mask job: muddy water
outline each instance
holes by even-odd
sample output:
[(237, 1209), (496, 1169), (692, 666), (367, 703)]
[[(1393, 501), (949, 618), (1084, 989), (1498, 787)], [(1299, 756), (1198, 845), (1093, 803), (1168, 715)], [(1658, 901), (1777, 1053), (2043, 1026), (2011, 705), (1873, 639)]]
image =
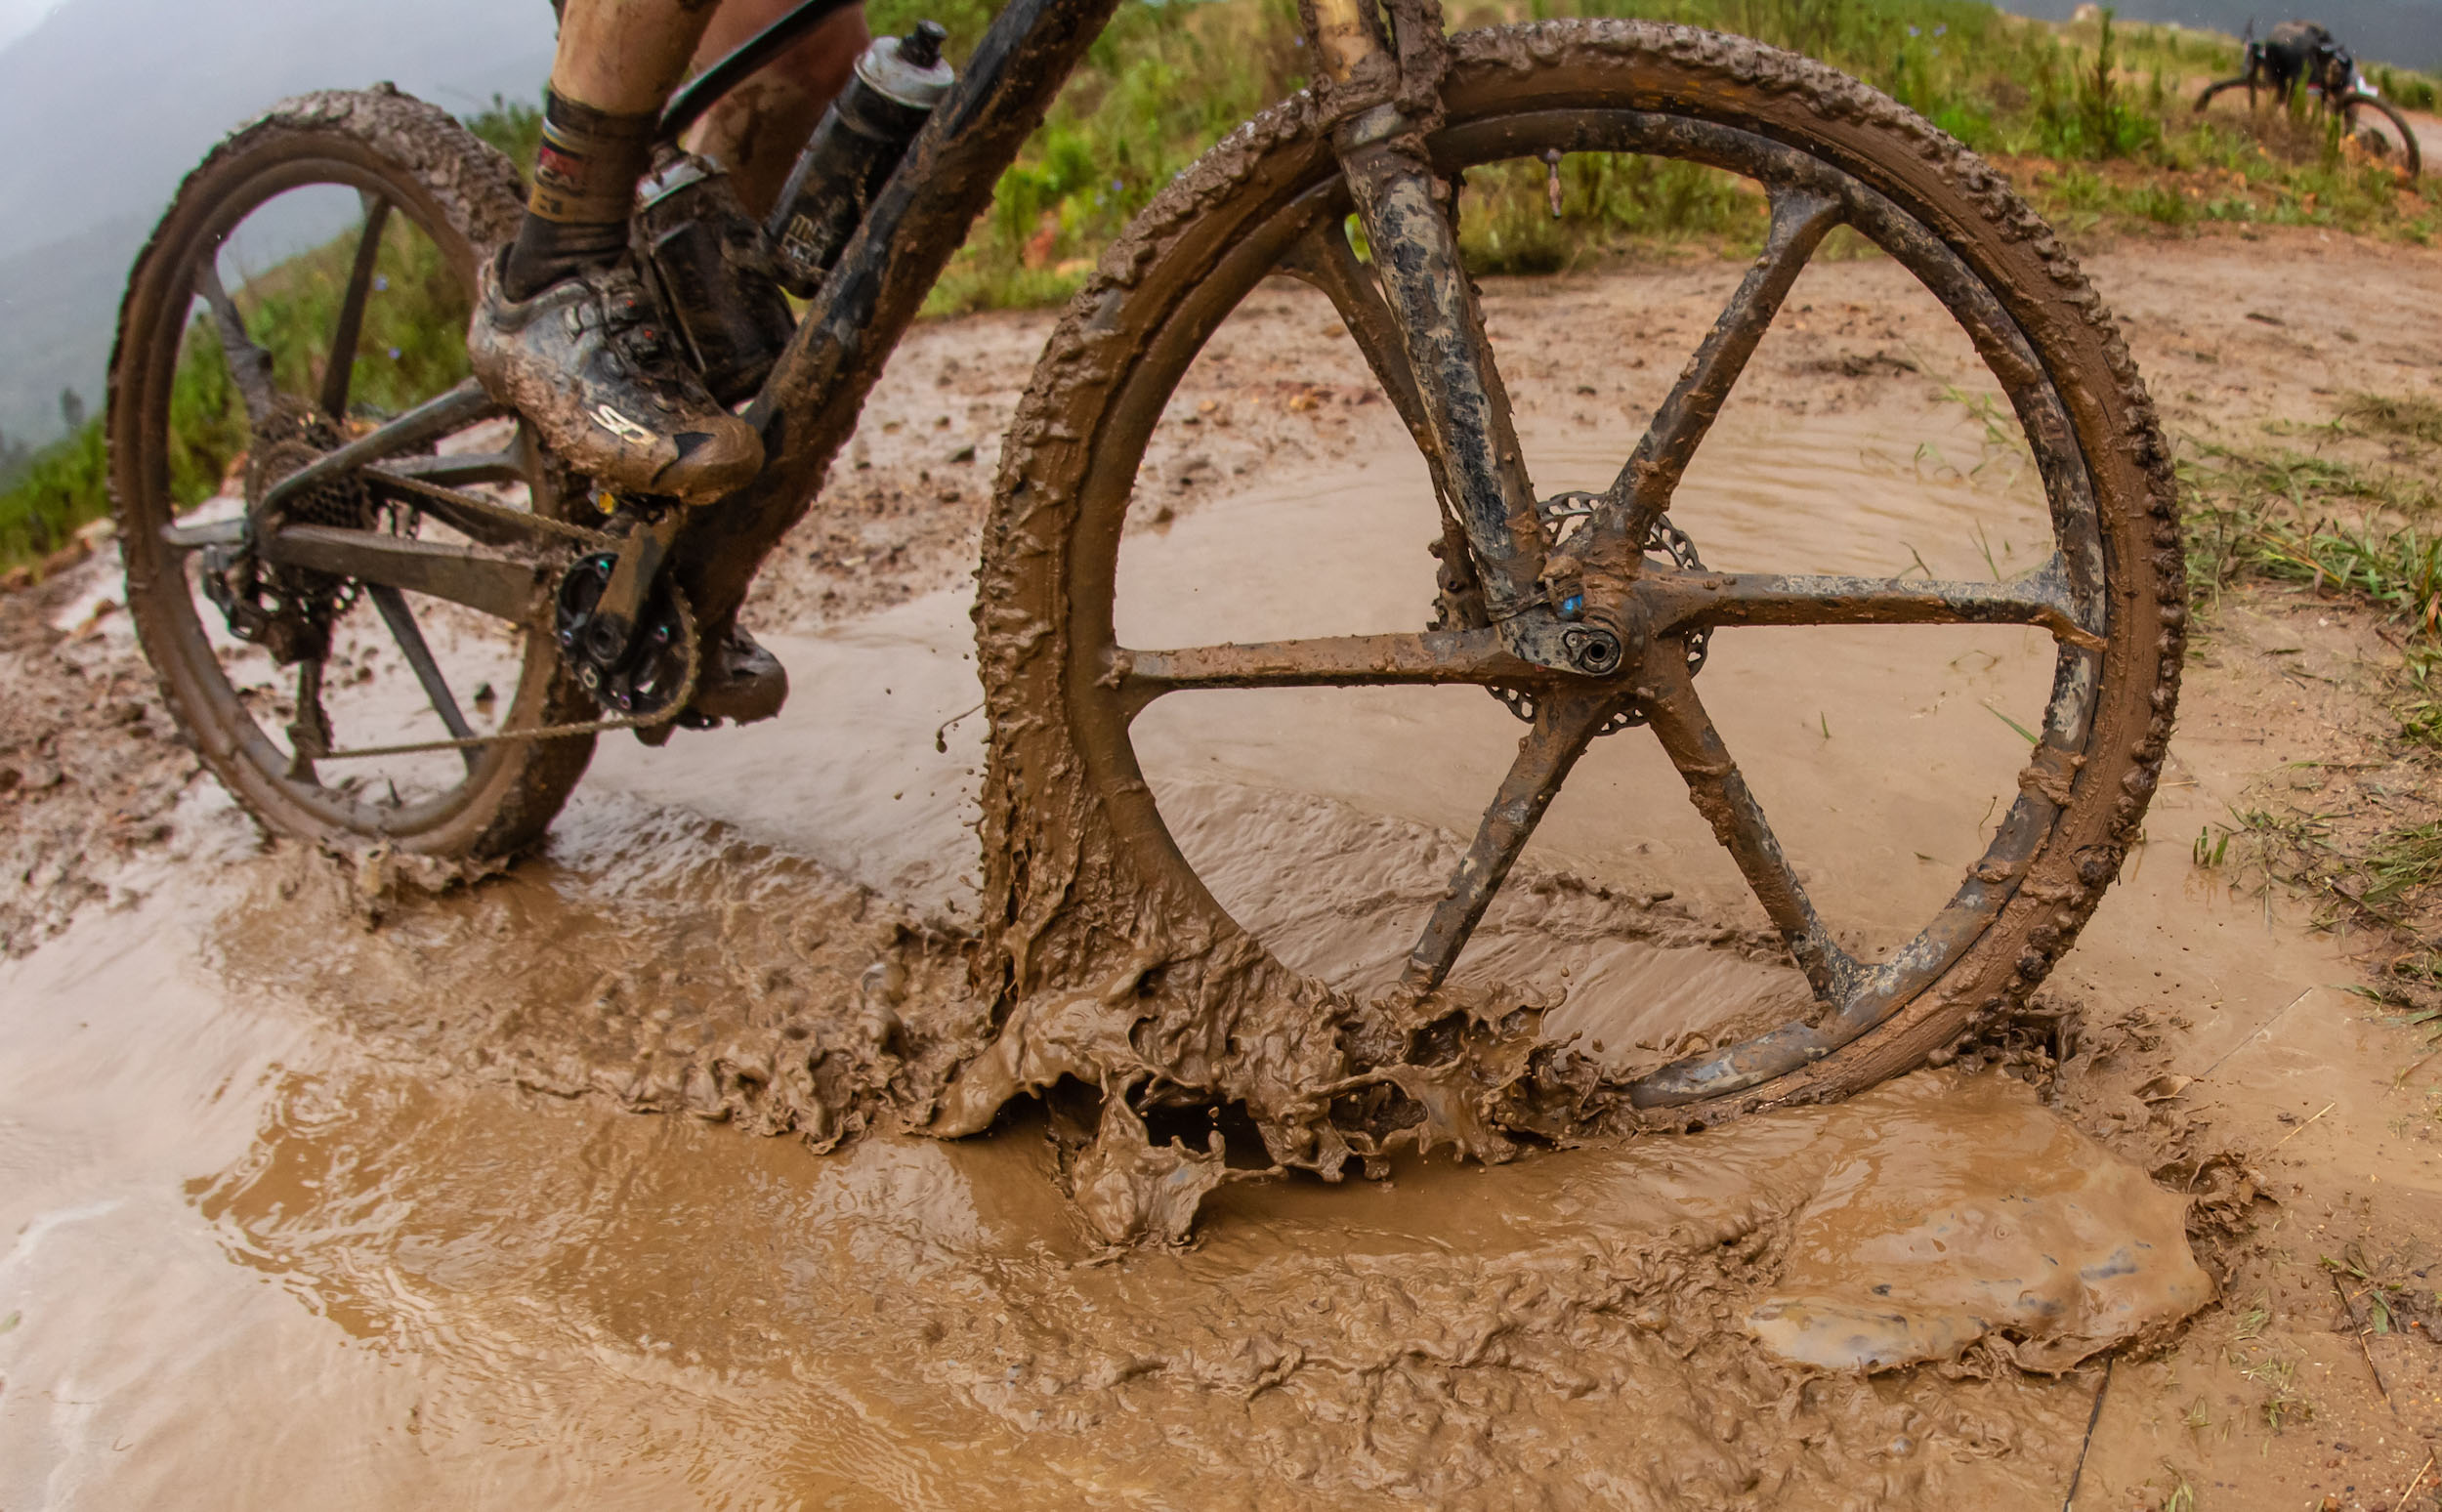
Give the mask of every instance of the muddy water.
[[(2178, 1204), (2000, 1078), (1926, 1072), (1851, 1104), (1681, 1140), (1558, 1154), (1494, 1171), (1411, 1165), (1385, 1183), (1225, 1188), (1196, 1250), (1102, 1256), (1060, 1200), (1038, 1123), (957, 1144), (883, 1135), (820, 1159), (796, 1144), (429, 1072), (411, 1035), (334, 1037), (349, 982), (381, 974), (389, 934), (328, 935), (326, 982), (232, 993), (222, 921), (164, 903), (88, 921), (11, 974), (6, 991), (80, 1014), (79, 1020), (10, 1019), (6, 1220), (17, 1237), (0, 1269), (0, 1466), (9, 1504), (248, 1506), (597, 1505), (1032, 1505), (1082, 1490), (1093, 1504), (1596, 1504), (1785, 1505), (2025, 1495), (2048, 1483), (2076, 1431), (2078, 1401), (2012, 1373), (1957, 1384), (1922, 1373), (1814, 1382), (1785, 1359), (1886, 1364), (1998, 1335), (1985, 1359), (2044, 1363), (2184, 1316), (2208, 1285), (2184, 1253)], [(566, 873), (557, 900), (522, 899), (529, 926), (582, 906)]]
[[(1407, 1161), (1382, 1182), (1233, 1181), (1209, 1198), (1195, 1248), (1106, 1254), (1060, 1197), (1045, 1114), (1014, 1112), (988, 1137), (947, 1145), (905, 1133), (963, 1035), (954, 916), (971, 890), (965, 815), (980, 730), (947, 723), (974, 701), (963, 604), (946, 593), (821, 635), (775, 636), (800, 693), (776, 725), (679, 744), (684, 766), (612, 742), (543, 860), (468, 896), (372, 898), (313, 861), (253, 857), (227, 807), (199, 800), (189, 850), (143, 907), (90, 914), (57, 944), (0, 970), (0, 1504), (311, 1506), (1040, 1504), (1644, 1506), (2021, 1505), (2057, 1491), (2084, 1425), (2087, 1393), (2034, 1374), (2172, 1325), (2207, 1298), (2172, 1198), (2005, 1079), (1928, 1071), (1850, 1103), (1676, 1139), (1549, 1153), (1492, 1170)], [(1291, 957), (1356, 981), (1399, 951), (1517, 733), (1475, 694), (1428, 723), (1390, 700), (1181, 715), (1144, 736), (1165, 811), (1231, 904)], [(2040, 698), (2047, 648), (2012, 631), (1931, 652), (1875, 632), (1807, 666), (1723, 643), (1702, 685), (1833, 914), (1863, 940), (1918, 923), (1969, 858), (1981, 812), (2024, 750), (2000, 715)], [(1518, 891), (1467, 967), (1544, 983), (1562, 1004), (1550, 1023), (1630, 1065), (1673, 1033), (1784, 1015), (1797, 1002), (1641, 735), (1563, 799)], [(1176, 617), (1136, 623), (1149, 640), (1408, 624), (1418, 610), (1410, 579), (1366, 567), (1335, 597), (1288, 592), (1281, 546), (1309, 567), (1406, 528), (1416, 495), (1396, 474), (1361, 467), (1199, 510), (1131, 540), (1128, 567)], [(2025, 547), (2023, 499), (1895, 467), (1842, 421), (1750, 431), (1700, 544), (1720, 565), (1895, 570), (1896, 564), (1792, 505), (1829, 473), (1882, 500), (1936, 571), (1956, 573), (1977, 519), (1999, 551)], [(2238, 1007), (2322, 966), (2271, 946)], [(773, 1047), (812, 1040), (815, 1082), (783, 1085)], [(1927, 757), (1904, 782), (1881, 776), (1895, 749)], [(740, 1130), (793, 1128), (833, 1155)]]

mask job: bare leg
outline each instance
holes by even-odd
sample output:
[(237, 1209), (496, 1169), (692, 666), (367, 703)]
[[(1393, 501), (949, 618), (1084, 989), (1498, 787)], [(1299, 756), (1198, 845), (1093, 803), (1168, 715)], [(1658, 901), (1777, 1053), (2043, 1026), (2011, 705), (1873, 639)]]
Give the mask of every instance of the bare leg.
[(550, 83), (554, 93), (616, 116), (657, 111), (681, 79), (714, 17), (715, 0), (568, 0), (563, 15)]
[(623, 251), (635, 186), (649, 166), (651, 144), (662, 102), (681, 77), (711, 18), (712, 0), (568, 0), (564, 12), (527, 211), (506, 265), (504, 286), (512, 298), (524, 299), (572, 273), (615, 262)]
[(471, 365), (495, 399), (519, 411), (561, 457), (607, 488), (704, 502), (742, 486), (762, 466), (760, 434), (714, 399), (653, 316), (652, 295), (625, 261), (636, 187), (649, 166), (660, 109), (709, 24), (713, 0), (567, 0), (526, 210), (503, 260), (485, 268), (467, 342)]
[[(759, 217), (769, 212), (793, 163), (831, 99), (843, 88), (869, 36), (862, 5), (833, 15), (773, 63), (724, 98), (689, 135), (688, 147), (724, 165), (748, 209)], [(723, 0), (701, 39), (694, 65), (705, 67), (789, 10), (796, 0)]]

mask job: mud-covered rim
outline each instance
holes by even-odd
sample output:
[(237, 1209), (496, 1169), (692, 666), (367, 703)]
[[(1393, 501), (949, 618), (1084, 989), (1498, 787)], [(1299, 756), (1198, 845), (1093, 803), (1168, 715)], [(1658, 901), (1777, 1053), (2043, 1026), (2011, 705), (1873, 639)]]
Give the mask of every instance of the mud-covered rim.
[[(2083, 439), (2045, 361), (1988, 276), (1972, 269), (1973, 241), (1944, 235), (1937, 216), (1907, 212), (1811, 140), (1797, 145), (1685, 114), (1533, 103), (1452, 123), (1432, 140), (1437, 166), (1459, 168), (1543, 151), (1655, 151), (1760, 178), (1835, 174), (1851, 203), (1850, 223), (1911, 272), (1965, 330), (2011, 401), (2044, 482), (2063, 576), (2086, 625), (2120, 630), (2109, 588), (2115, 553), (2102, 528)], [(1068, 677), (1072, 724), (1116, 833), (1178, 901), (1237, 927), (1179, 851), (1145, 780), (1105, 669), (1117, 641), (1111, 625), (1118, 544), (1143, 449), (1175, 386), (1210, 335), (1311, 227), (1347, 208), (1336, 166), (1316, 141), (1291, 189), (1223, 232), (1229, 244), (1199, 248), (1208, 266), (1161, 318), (1116, 389), (1108, 425), (1093, 441), (1069, 557), (1071, 638)], [(1706, 1103), (1766, 1084), (1869, 1034), (1948, 976), (1994, 928), (2029, 871), (2062, 834), (2070, 804), (2110, 800), (2074, 782), (2100, 733), (2095, 714), (2109, 675), (2104, 653), (2061, 642), (2036, 758), (1985, 855), (1929, 928), (1876, 970), (1883, 977), (1824, 1027), (1800, 1021), (1748, 1043), (1667, 1067), (1636, 1082), (1633, 1101), (1648, 1108)], [(2134, 655), (2124, 634), (2108, 654)]]
[[(174, 642), (156, 660), (185, 689), (188, 717), (204, 716), (219, 728), (196, 732), (209, 748), (244, 775), (258, 801), (290, 809), (325, 835), (407, 840), (441, 830), (480, 806), (496, 786), (516, 779), (523, 753), (506, 745), (484, 746), (460, 781), (433, 796), (392, 809), (360, 801), (328, 787), (288, 777), (288, 761), (240, 700), (205, 631), (186, 555), (162, 543), (157, 531), (178, 518), (168, 500), (166, 437), (171, 391), (197, 296), (165, 287), (273, 200), (296, 190), (325, 186), (380, 195), (441, 253), (472, 304), (479, 250), (418, 178), (349, 137), (309, 138), (303, 154), (250, 169), (245, 157), (214, 167), (243, 175), (188, 225), (148, 245), (135, 279), (149, 282), (141, 402), (124, 417), (138, 432), (129, 439), (112, 416), (113, 444), (136, 444), (139, 454), (122, 467), (114, 458), (113, 478), (133, 476), (134, 487), (120, 489), (124, 549), (144, 562), (129, 561), (129, 591), (151, 601)], [(551, 698), (552, 659), (531, 654), (531, 627), (509, 718), (536, 717)], [(189, 181), (161, 229), (171, 232), (198, 183)], [(271, 146), (294, 149), (298, 138), (285, 131)], [(121, 364), (135, 357), (122, 333)]]

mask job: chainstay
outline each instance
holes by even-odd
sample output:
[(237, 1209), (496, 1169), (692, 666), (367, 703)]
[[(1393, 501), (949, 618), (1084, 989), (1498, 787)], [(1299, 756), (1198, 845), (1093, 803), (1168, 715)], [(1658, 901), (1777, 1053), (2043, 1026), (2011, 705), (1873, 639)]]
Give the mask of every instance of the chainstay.
[(514, 507), (473, 493), (405, 475), (370, 468), (366, 470), (382, 486), (419, 495), (473, 513), (492, 517), (521, 529), (562, 537), (591, 547), (616, 549), (620, 539), (609, 533)]
[[(488, 735), (342, 749), (316, 754), (316, 762), (479, 748), (513, 741), (546, 740), (654, 727), (669, 723), (687, 708), (696, 692), (701, 662), (701, 648), (691, 607), (682, 591), (672, 584), (671, 591), (684, 632), (687, 650), (686, 670), (679, 692), (663, 711), (655, 715), (615, 717), (497, 732)], [(460, 509), (498, 518), (517, 526), (558, 536), (591, 548), (617, 549), (619, 537), (504, 505), (475, 494), (400, 475), (382, 474), (382, 484), (436, 499)]]

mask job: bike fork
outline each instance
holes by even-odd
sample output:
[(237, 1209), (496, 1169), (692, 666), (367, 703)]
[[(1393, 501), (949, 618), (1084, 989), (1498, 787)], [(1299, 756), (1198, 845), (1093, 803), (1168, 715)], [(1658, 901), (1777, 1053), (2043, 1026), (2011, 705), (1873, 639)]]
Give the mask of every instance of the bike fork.
[[(1418, 124), (1387, 100), (1357, 110), (1334, 125), (1332, 139), (1388, 304), (1395, 315), (1421, 403), (1426, 430), (1470, 546), (1490, 614), (1508, 650), (1527, 661), (1591, 676), (1613, 676), (1627, 658), (1627, 628), (1561, 616), (1543, 588), (1544, 539), (1505, 392), (1492, 358), (1479, 306), (1460, 260), (1448, 193), (1439, 193)], [(1316, 49), (1330, 82), (1339, 89), (1399, 76), (1399, 60), (1373, 21), (1372, 0), (1315, 0)], [(1394, 13), (1393, 26), (1426, 24), (1414, 16)]]

